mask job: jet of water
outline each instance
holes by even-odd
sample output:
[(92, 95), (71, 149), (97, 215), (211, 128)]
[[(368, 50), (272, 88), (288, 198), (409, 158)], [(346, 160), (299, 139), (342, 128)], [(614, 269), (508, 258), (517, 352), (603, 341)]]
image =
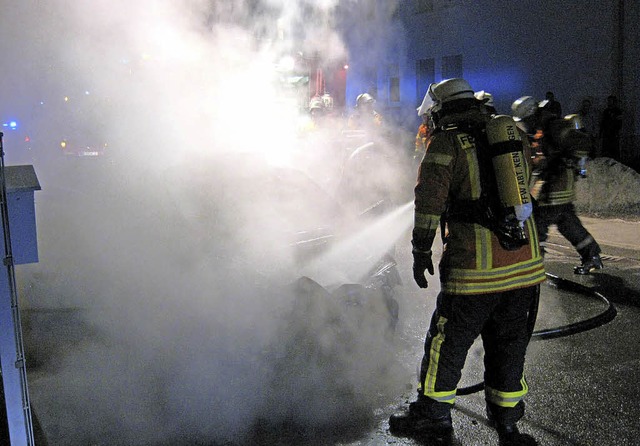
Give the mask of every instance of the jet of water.
[(333, 283), (344, 282), (358, 282), (387, 254), (392, 254), (395, 249), (395, 244), (412, 225), (413, 201), (411, 201), (374, 220), (351, 235), (341, 240), (320, 256), (306, 266), (303, 270), (303, 274), (313, 278), (325, 286)]

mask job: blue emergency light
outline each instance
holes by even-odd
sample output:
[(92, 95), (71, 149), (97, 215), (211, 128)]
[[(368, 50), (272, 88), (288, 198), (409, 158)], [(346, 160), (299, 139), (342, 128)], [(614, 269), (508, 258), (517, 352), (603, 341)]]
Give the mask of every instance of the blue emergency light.
[(8, 128), (11, 130), (16, 130), (18, 126), (18, 125), (17, 121), (11, 120), (13, 121), (10, 121), (3, 123), (3, 127)]

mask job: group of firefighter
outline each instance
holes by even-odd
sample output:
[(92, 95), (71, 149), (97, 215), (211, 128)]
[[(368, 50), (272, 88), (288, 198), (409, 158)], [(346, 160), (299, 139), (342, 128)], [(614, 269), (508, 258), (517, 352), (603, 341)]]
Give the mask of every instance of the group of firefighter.
[[(419, 165), (414, 195), (415, 209), (412, 235), (413, 277), (420, 289), (428, 286), (426, 272), (433, 276), (432, 246), (439, 234), (444, 245), (439, 263), (440, 289), (425, 341), (416, 399), (406, 411), (390, 416), (389, 423), (390, 433), (400, 436), (451, 439), (453, 435), (451, 412), (467, 354), (476, 338), (481, 337), (484, 349), (484, 389), (487, 419), (497, 432), (500, 445), (536, 445), (534, 437), (520, 431), (517, 424), (525, 412), (524, 397), (529, 392), (524, 370), (526, 350), (532, 334), (539, 301), (540, 285), (546, 279), (543, 261), (549, 226), (554, 224), (579, 253), (582, 261), (573, 271), (583, 276), (603, 267), (599, 245), (581, 223), (574, 208), (576, 180), (586, 175), (586, 160), (592, 147), (578, 115), (559, 116), (543, 102), (526, 95), (513, 102), (510, 115), (497, 113), (491, 93), (475, 90), (463, 78), (452, 78), (430, 85), (418, 112), (422, 121), (415, 139)], [(366, 93), (357, 97), (357, 112), (348, 123), (354, 126), (359, 118), (380, 125), (381, 117), (373, 108), (373, 98)]]
[(330, 128), (334, 130), (359, 130), (374, 131), (385, 126), (381, 115), (375, 108), (375, 100), (371, 94), (367, 93), (357, 95), (354, 112), (346, 119), (346, 127), (336, 124), (341, 120), (334, 115), (333, 98), (328, 94), (314, 96), (309, 103), (309, 119), (304, 122), (301, 131), (307, 132), (325, 128)]

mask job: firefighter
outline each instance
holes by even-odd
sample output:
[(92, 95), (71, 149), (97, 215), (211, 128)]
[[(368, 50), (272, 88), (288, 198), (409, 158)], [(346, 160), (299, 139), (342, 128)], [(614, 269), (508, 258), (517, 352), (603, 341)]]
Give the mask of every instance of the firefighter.
[(373, 130), (381, 128), (383, 124), (383, 119), (381, 114), (374, 109), (375, 100), (369, 93), (363, 93), (357, 96), (356, 101), (355, 112), (348, 118), (347, 127), (352, 130)]
[(511, 106), (514, 117), (531, 138), (536, 149), (533, 161), (534, 171), (531, 192), (534, 198), (537, 229), (543, 253), (550, 226), (555, 224), (560, 232), (573, 246), (581, 257), (581, 265), (574, 267), (574, 274), (585, 275), (604, 267), (600, 256), (601, 250), (598, 243), (582, 224), (577, 214), (573, 203), (576, 197), (575, 185), (579, 177), (586, 177), (585, 160), (591, 149), (591, 142), (581, 123), (578, 115), (571, 115), (561, 118), (541, 107), (531, 107), (531, 103), (536, 101), (529, 95), (515, 101)]
[(315, 96), (309, 101), (308, 111), (308, 115), (303, 117), (300, 127), (300, 131), (302, 135), (314, 132), (322, 127), (322, 121), (324, 120), (326, 112), (324, 103), (319, 96)]
[[(412, 236), (414, 280), (420, 288), (427, 288), (426, 270), (433, 276), (432, 245), (440, 227), (445, 247), (439, 265), (441, 288), (425, 341), (417, 400), (411, 403), (407, 412), (392, 415), (389, 420), (390, 430), (395, 435), (412, 437), (435, 436), (446, 439), (452, 436), (451, 410), (455, 402), (456, 390), (468, 351), (477, 337), (481, 336), (485, 351), (485, 399), (488, 419), (497, 431), (501, 444), (536, 444), (533, 438), (518, 431), (517, 422), (524, 414), (524, 398), (529, 389), (524, 375), (525, 354), (532, 332), (539, 295), (539, 284), (545, 280), (545, 273), (532, 215), (512, 221), (507, 218), (518, 205), (500, 209), (503, 205), (499, 184), (523, 183), (518, 188), (525, 199), (528, 195), (525, 180), (529, 174), (515, 122), (508, 116), (489, 117), (481, 109), (482, 103), (474, 97), (474, 92), (466, 80), (454, 77), (431, 85), (428, 91), (434, 101), (432, 115), (436, 128), (427, 144), (428, 149), (419, 169), (415, 195), (415, 218)], [(502, 153), (510, 163), (517, 158), (522, 178), (518, 179), (511, 170), (492, 167), (501, 164)], [(488, 133), (508, 135), (500, 145), (510, 150), (497, 149), (488, 137)], [(494, 150), (500, 156), (488, 157)], [(510, 227), (513, 231), (498, 230)]]
[(337, 129), (337, 124), (333, 114), (333, 99), (327, 92), (325, 94), (321, 96), (317, 95), (312, 97), (309, 102), (308, 109), (308, 115), (305, 115), (300, 126), (300, 130), (302, 134), (311, 133), (321, 130)]

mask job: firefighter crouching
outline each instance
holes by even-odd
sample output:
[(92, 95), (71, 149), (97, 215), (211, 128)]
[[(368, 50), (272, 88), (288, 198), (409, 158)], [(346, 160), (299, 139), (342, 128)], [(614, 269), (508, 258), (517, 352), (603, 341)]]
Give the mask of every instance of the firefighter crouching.
[(533, 160), (534, 170), (531, 192), (536, 201), (535, 216), (539, 238), (543, 251), (550, 225), (555, 224), (560, 232), (573, 246), (581, 257), (581, 264), (573, 269), (576, 274), (585, 275), (594, 270), (604, 268), (600, 255), (600, 246), (590, 233), (585, 229), (576, 213), (574, 205), (576, 194), (575, 188), (577, 180), (586, 175), (586, 162), (591, 146), (589, 136), (584, 130), (579, 115), (569, 115), (563, 118), (550, 114), (543, 109), (534, 105), (537, 101), (529, 95), (515, 101), (512, 105), (513, 115), (523, 130), (529, 134), (537, 151)]
[(467, 81), (455, 77), (430, 86), (429, 93), (434, 102), (431, 112), (435, 127), (419, 169), (415, 195), (415, 221), (412, 237), (414, 278), (419, 287), (428, 288), (425, 270), (433, 275), (432, 244), (442, 224), (444, 250), (439, 264), (441, 288), (425, 341), (417, 400), (411, 403), (408, 412), (391, 415), (390, 432), (398, 436), (421, 437), (433, 435), (451, 438), (452, 431), (451, 410), (456, 400), (456, 391), (468, 351), (477, 337), (481, 335), (485, 351), (485, 395), (487, 416), (492, 426), (496, 427), (501, 444), (536, 444), (533, 438), (518, 431), (517, 423), (524, 414), (524, 398), (529, 389), (524, 375), (525, 354), (530, 338), (539, 297), (539, 284), (545, 280), (543, 261), (539, 247), (527, 184), (530, 172), (521, 137), (512, 118), (502, 115), (488, 117)]

